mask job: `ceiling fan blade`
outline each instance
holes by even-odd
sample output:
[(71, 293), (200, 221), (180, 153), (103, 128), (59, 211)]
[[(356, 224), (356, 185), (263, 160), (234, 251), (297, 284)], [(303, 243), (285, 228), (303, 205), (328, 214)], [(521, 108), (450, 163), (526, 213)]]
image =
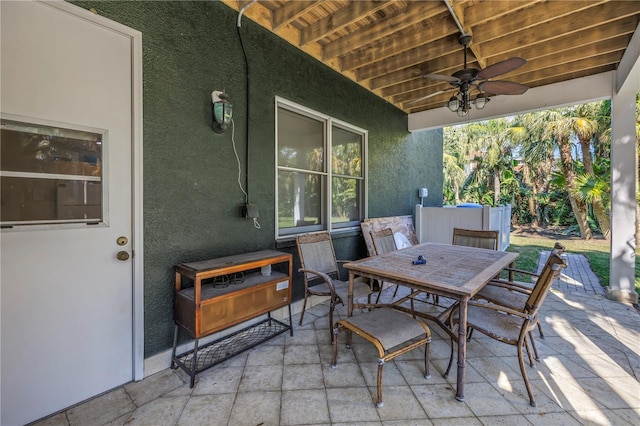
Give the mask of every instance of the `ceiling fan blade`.
[(514, 57), (496, 63), (489, 66), (482, 70), (477, 74), (477, 78), (482, 80), (491, 78), (507, 73), (516, 69), (523, 65), (527, 62), (524, 58)]
[(452, 83), (456, 83), (460, 81), (460, 79), (452, 76), (437, 74), (426, 74), (422, 77), (437, 80), (446, 81)]
[(479, 84), (479, 87), (482, 91), (498, 95), (519, 95), (523, 94), (528, 90), (528, 86), (518, 83), (507, 81), (487, 81)]
[(410, 105), (421, 101), (449, 91), (453, 89), (449, 89), (447, 90), (443, 90), (435, 92), (430, 94), (404, 103), (404, 105)]

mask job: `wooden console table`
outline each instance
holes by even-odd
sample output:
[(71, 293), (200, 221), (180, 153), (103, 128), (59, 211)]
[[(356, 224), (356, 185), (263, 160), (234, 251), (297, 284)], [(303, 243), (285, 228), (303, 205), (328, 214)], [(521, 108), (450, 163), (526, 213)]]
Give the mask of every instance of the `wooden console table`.
[[(263, 250), (254, 252), (195, 262), (183, 263), (175, 266), (175, 326), (171, 368), (180, 367), (190, 375), (193, 388), (196, 374), (256, 345), (289, 330), (293, 336), (290, 304), (292, 295), (292, 255), (274, 250)], [(199, 339), (264, 314), (268, 315), (266, 319), (208, 344), (199, 347)], [(194, 348), (181, 354), (176, 354), (179, 334), (182, 328), (195, 340)], [(271, 318), (271, 311), (288, 305), (289, 313), (289, 324)]]

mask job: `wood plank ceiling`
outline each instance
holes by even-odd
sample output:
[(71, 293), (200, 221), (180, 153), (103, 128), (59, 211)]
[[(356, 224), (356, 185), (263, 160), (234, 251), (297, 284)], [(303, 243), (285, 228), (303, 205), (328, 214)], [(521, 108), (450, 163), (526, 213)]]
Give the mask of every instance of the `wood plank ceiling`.
[[(457, 90), (449, 82), (423, 77), (427, 74), (450, 75), (464, 67), (463, 48), (459, 42), (462, 32), (473, 37), (467, 53), (468, 68), (482, 69), (509, 58), (518, 57), (526, 59), (527, 63), (510, 72), (490, 79), (518, 82), (532, 88), (604, 72), (616, 69), (640, 20), (640, 0), (618, 1), (601, 0), (577, 1), (512, 0), (508, 1), (452, 0), (432, 1), (372, 0), (334, 0), (306, 1), (259, 0), (246, 8), (243, 16), (256, 22), (305, 52), (406, 112), (411, 113), (442, 107)], [(242, 0), (221, 0), (236, 11), (251, 2)]]

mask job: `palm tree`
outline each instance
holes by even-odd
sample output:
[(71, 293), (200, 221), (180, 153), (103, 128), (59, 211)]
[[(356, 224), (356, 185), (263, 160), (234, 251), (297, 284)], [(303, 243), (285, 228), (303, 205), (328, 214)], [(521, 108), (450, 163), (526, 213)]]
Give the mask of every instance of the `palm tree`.
[(444, 129), (443, 163), (444, 181), (444, 189), (445, 201), (455, 204), (459, 204), (461, 200), (460, 196), (467, 174), (465, 167), (467, 167), (469, 154), (474, 148), (471, 142), (465, 126), (457, 126)]
[(545, 117), (546, 125), (544, 134), (548, 137), (552, 137), (555, 141), (559, 150), (562, 170), (566, 184), (569, 201), (580, 231), (581, 237), (586, 240), (590, 240), (593, 236), (588, 224), (585, 202), (576, 197), (577, 179), (570, 138), (572, 131), (573, 119), (560, 109), (553, 109), (542, 113)]
[[(610, 217), (602, 197), (609, 194), (609, 185), (600, 178), (600, 174), (596, 175), (591, 152), (591, 140), (602, 142), (602, 138), (596, 137), (610, 128), (610, 114), (605, 115), (607, 108), (604, 102), (595, 102), (587, 104), (579, 105), (575, 110), (576, 117), (573, 121), (573, 130), (579, 141), (582, 155), (584, 170), (584, 176), (578, 176), (578, 183), (576, 195), (593, 206), (593, 211), (600, 228), (601, 232), (605, 239), (610, 239)], [(606, 175), (611, 174), (608, 169)]]
[(546, 222), (545, 217), (542, 213), (542, 205), (546, 204), (547, 195), (550, 191), (551, 176), (554, 165), (554, 140), (544, 135), (546, 124), (542, 113), (528, 113), (517, 116), (508, 131), (508, 136), (511, 140), (513, 145), (518, 147), (518, 153), (520, 157), (523, 179), (523, 183), (531, 190), (532, 196), (527, 197), (528, 209), (531, 217), (535, 217), (537, 226), (544, 226)]
[[(476, 150), (473, 154), (474, 156), (474, 172), (472, 176), (475, 178), (476, 190), (484, 186), (492, 188), (493, 197), (490, 203), (493, 205), (499, 205), (501, 197), (501, 177), (505, 171), (511, 169), (511, 150), (510, 141), (507, 137), (507, 121), (504, 119), (495, 119), (493, 120), (473, 123), (466, 126), (466, 131)], [(483, 196), (475, 196), (476, 201), (482, 199), (486, 201), (487, 197)], [(469, 184), (473, 181), (468, 181)]]

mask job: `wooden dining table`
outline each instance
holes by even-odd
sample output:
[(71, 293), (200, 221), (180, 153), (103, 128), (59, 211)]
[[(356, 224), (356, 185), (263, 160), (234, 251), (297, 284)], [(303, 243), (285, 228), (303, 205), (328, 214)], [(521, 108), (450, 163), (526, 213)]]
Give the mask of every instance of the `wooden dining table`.
[[(344, 264), (349, 273), (348, 315), (352, 316), (354, 305), (353, 295), (354, 279), (359, 276), (408, 287), (417, 292), (424, 292), (452, 299), (458, 302), (459, 322), (457, 333), (458, 350), (456, 399), (464, 402), (464, 386), (466, 351), (467, 321), (467, 302), (481, 290), (487, 283), (515, 260), (518, 254), (509, 252), (438, 243), (425, 243)], [(428, 314), (416, 310), (410, 312), (435, 322), (455, 338), (455, 332), (449, 329), (445, 323), (446, 317), (451, 310), (444, 309), (438, 315)], [(399, 306), (408, 298), (403, 298), (390, 305), (401, 310), (408, 311), (406, 307)], [(426, 261), (422, 264), (414, 264), (413, 261), (418, 260), (419, 256), (423, 256)]]

